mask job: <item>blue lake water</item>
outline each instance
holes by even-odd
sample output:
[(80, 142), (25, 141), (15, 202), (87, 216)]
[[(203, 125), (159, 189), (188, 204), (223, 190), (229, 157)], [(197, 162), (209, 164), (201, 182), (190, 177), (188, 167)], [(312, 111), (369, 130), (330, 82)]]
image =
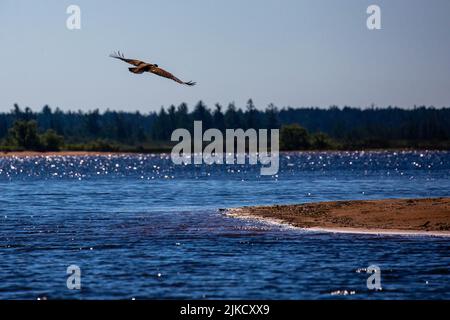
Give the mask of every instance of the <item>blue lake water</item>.
[[(259, 166), (174, 166), (168, 155), (143, 155), (68, 157), (0, 158), (0, 299), (72, 298), (79, 299), (182, 298), (205, 299), (223, 298), (228, 299), (450, 299), (450, 239), (434, 237), (357, 235), (314, 233), (265, 223), (229, 218), (217, 209), (249, 205), (282, 204), (336, 200), (450, 196), (450, 152), (411, 151), (407, 152), (363, 152), (281, 153), (280, 173), (274, 177), (260, 176)], [(382, 291), (373, 292), (367, 289), (365, 268), (373, 263), (381, 268)], [(66, 268), (73, 263), (81, 268), (81, 290), (68, 290)]]

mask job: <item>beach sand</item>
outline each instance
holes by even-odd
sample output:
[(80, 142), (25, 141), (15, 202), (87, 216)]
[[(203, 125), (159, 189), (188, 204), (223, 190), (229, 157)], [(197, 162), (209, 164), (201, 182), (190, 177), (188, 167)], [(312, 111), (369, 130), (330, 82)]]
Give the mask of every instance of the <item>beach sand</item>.
[(114, 152), (80, 151), (52, 151), (48, 152), (28, 151), (14, 151), (10, 152), (0, 152), (0, 157), (24, 157), (53, 156), (51, 157), (58, 156), (99, 156), (118, 155), (129, 154), (133, 154), (135, 153), (119, 152)]
[(342, 233), (391, 234), (421, 235), (450, 236), (450, 198), (430, 198), (428, 199), (392, 199), (368, 201), (342, 201), (311, 203), (295, 205), (283, 205), (252, 207), (245, 207), (227, 210), (227, 214), (234, 217), (259, 219), (288, 225), (313, 231), (321, 231)]

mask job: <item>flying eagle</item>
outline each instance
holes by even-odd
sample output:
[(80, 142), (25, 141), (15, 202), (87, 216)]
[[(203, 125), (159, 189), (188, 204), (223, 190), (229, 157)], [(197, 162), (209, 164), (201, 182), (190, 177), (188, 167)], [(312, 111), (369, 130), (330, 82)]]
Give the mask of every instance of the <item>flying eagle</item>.
[(125, 58), (123, 54), (119, 51), (110, 55), (110, 57), (122, 60), (123, 61), (135, 66), (136, 67), (130, 68), (129, 67), (129, 71), (136, 74), (141, 74), (144, 72), (150, 72), (159, 76), (171, 79), (181, 84), (190, 86), (194, 86), (197, 82), (188, 81), (190, 82), (184, 82), (176, 77), (172, 74), (161, 68), (159, 68), (157, 64), (151, 64), (138, 60)]

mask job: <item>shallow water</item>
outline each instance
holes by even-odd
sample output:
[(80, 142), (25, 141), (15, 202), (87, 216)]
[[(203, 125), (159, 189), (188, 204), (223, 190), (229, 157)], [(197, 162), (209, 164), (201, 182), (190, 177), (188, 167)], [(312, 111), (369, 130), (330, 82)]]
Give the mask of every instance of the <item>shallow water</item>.
[[(450, 299), (450, 242), (449, 238), (333, 234), (308, 232), (269, 224), (226, 217), (217, 209), (245, 205), (280, 204), (335, 200), (450, 196), (450, 152), (370, 152), (296, 153), (282, 154), (280, 171), (277, 177), (260, 176), (259, 166), (174, 166), (167, 155), (80, 157), (0, 158), (0, 299), (31, 298), (137, 298), (170, 298), (327, 299), (331, 298), (374, 299)], [(365, 268), (373, 263), (381, 268), (382, 291), (373, 292), (367, 289)], [(66, 268), (73, 263), (81, 268), (82, 291), (68, 290)]]

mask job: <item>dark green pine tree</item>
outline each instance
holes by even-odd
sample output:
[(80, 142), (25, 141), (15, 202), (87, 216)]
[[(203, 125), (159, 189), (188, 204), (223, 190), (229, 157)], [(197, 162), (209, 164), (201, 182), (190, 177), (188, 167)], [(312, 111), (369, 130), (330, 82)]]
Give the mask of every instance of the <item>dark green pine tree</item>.
[(225, 123), (225, 118), (223, 113), (222, 112), (222, 107), (221, 105), (217, 103), (215, 106), (215, 110), (213, 112), (213, 126), (218, 129), (222, 132), (224, 133), (226, 128)]

